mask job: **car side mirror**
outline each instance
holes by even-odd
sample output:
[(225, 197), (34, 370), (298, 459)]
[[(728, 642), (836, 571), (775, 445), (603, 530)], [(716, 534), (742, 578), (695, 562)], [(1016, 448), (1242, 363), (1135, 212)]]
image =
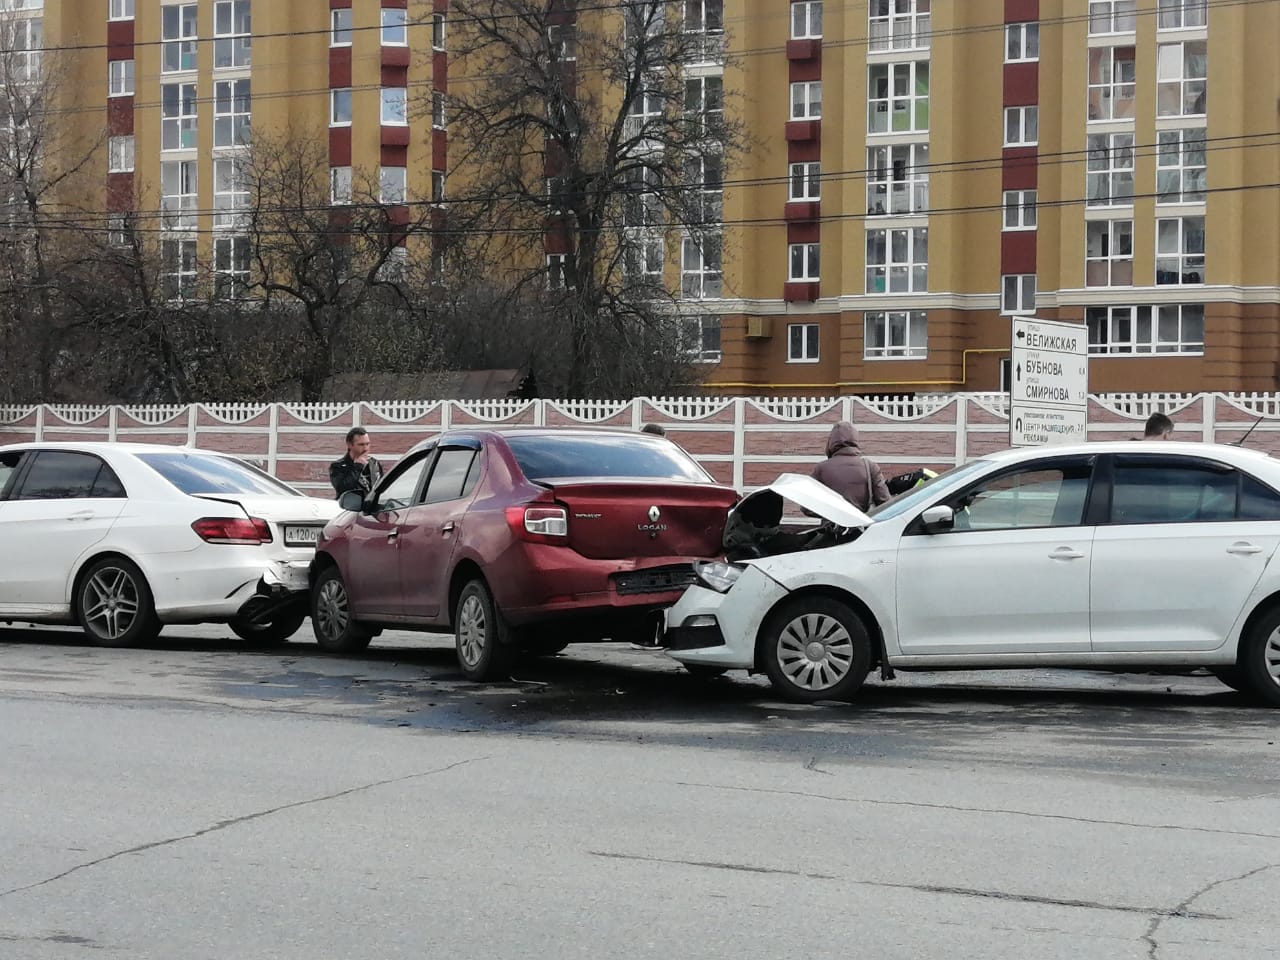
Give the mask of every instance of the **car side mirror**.
[(955, 515), (953, 508), (946, 505), (935, 505), (925, 510), (921, 516), (921, 522), (925, 531), (930, 534), (950, 530), (954, 527)]
[(349, 490), (341, 494), (338, 500), (340, 508), (348, 511), (359, 512), (363, 510), (365, 502), (362, 495), (359, 491)]

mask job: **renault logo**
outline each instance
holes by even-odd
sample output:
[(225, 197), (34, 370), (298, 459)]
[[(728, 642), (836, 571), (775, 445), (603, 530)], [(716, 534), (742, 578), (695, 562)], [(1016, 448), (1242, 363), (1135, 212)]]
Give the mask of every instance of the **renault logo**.
[(657, 523), (660, 518), (661, 512), (657, 505), (649, 507), (648, 514), (648, 518), (651, 523)]

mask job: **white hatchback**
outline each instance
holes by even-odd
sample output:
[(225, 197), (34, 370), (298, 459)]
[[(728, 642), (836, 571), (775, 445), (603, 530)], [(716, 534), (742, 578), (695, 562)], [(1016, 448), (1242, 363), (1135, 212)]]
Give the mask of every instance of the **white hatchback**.
[[(958, 467), (865, 515), (807, 476), (787, 475), (738, 504), (726, 532), (727, 562), (697, 564), (698, 580), (666, 614), (667, 653), (698, 673), (738, 668), (765, 673), (781, 695), (802, 702), (852, 697), (872, 667), (891, 679), (893, 671), (938, 668), (1208, 668), (1230, 686), (1280, 705), (1280, 460), (1243, 448), (1194, 443), (1121, 441), (1004, 451)], [(824, 520), (816, 529), (788, 533), (782, 520), (784, 498)]]
[(308, 569), (322, 528), (340, 510), (334, 501), (311, 498), (234, 457), (197, 449), (128, 443), (33, 443), (0, 447), (0, 622), (79, 623), (91, 640), (118, 647), (154, 639), (164, 623), (227, 622), (240, 637), (259, 642), (280, 642), (292, 635), (305, 619)]

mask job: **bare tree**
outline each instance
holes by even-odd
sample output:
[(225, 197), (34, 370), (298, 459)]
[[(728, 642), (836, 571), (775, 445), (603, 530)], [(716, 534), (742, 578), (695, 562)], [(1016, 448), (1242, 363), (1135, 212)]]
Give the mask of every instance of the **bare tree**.
[(702, 266), (680, 297), (720, 296), (722, 174), (742, 140), (740, 128), (725, 119), (723, 79), (710, 65), (724, 62), (723, 22), (685, 18), (682, 6), (662, 0), (633, 0), (615, 5), (586, 4), (580, 14), (573, 0), (456, 0), (452, 52), (462, 82), (453, 84), (447, 106), (454, 166), (465, 170), (465, 186), (451, 191), (450, 230), (489, 239), (488, 251), (512, 272), (508, 297), (548, 320), (538, 327), (562, 348), (555, 368), (538, 370), (540, 383), (571, 396), (616, 395), (675, 388), (693, 379), (680, 354), (677, 298), (670, 294), (663, 275), (680, 256)]

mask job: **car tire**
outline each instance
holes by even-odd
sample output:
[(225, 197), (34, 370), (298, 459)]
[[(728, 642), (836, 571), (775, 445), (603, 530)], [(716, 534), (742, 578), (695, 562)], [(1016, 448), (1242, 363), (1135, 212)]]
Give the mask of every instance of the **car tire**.
[(299, 630), (307, 615), (306, 610), (297, 610), (281, 614), (269, 621), (260, 623), (241, 618), (231, 620), (228, 625), (237, 636), (249, 643), (267, 646), (285, 643)]
[(75, 607), (77, 618), (86, 635), (97, 644), (110, 647), (127, 647), (149, 642), (158, 636), (162, 626), (155, 612), (153, 596), (145, 577), (134, 563), (121, 557), (106, 557), (92, 563), (83, 572), (76, 585)]
[(468, 680), (480, 682), (507, 678), (513, 649), (509, 642), (509, 634), (487, 586), (482, 579), (472, 579), (461, 591), (453, 617), (457, 658), (463, 674)]
[(764, 622), (757, 649), (757, 669), (763, 669), (777, 693), (793, 702), (810, 703), (822, 700), (850, 699), (864, 681), (870, 666), (871, 644), (867, 628), (857, 613), (844, 603), (829, 597), (814, 595), (794, 598), (777, 607)]
[(1255, 623), (1248, 636), (1242, 640), (1236, 671), (1246, 682), (1250, 692), (1270, 706), (1280, 707), (1280, 607), (1272, 610)]
[(319, 647), (328, 653), (347, 653), (358, 652), (367, 648), (372, 638), (371, 632), (361, 623), (351, 616), (349, 597), (339, 569), (335, 566), (329, 566), (320, 572), (312, 587), (310, 608), (314, 636)]

